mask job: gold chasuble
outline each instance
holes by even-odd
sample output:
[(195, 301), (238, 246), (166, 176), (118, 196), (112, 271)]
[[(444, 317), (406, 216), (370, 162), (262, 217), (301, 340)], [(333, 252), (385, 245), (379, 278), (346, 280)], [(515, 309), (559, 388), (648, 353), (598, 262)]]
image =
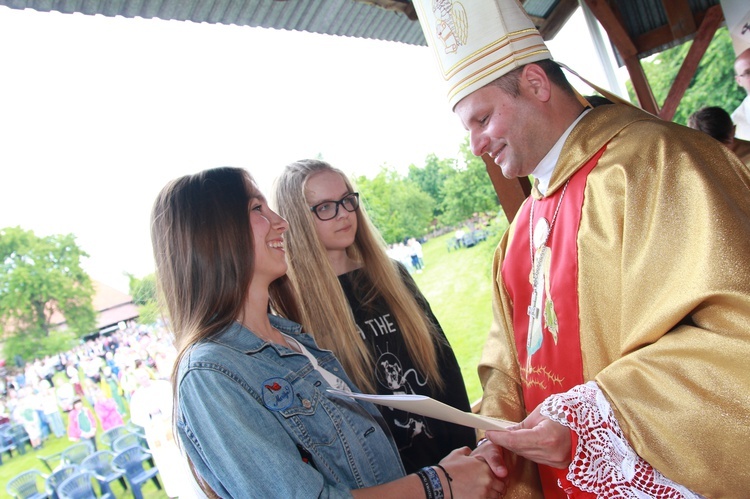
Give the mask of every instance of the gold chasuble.
[[(493, 322), (478, 370), (485, 391), (480, 413), (519, 422), (548, 396), (594, 380), (604, 393), (628, 442), (641, 457), (667, 478), (705, 497), (741, 497), (750, 490), (750, 468), (746, 463), (750, 440), (750, 176), (747, 169), (732, 153), (705, 134), (657, 118), (634, 108), (615, 104), (596, 107), (583, 117), (566, 141), (544, 198), (535, 188), (497, 248), (494, 264)], [(542, 497), (538, 467), (517, 457), (512, 464), (508, 497)], [(566, 497), (555, 481), (568, 471), (542, 469), (545, 496)]]

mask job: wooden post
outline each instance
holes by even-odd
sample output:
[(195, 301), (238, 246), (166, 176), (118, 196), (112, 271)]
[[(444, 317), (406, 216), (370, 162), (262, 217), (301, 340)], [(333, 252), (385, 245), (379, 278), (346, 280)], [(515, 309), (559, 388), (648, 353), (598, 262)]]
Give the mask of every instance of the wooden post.
[(696, 72), (699, 63), (707, 49), (721, 23), (724, 19), (723, 12), (720, 5), (715, 5), (706, 10), (706, 14), (701, 23), (691, 46), (672, 85), (658, 116), (664, 120), (671, 121), (682, 98)]
[(501, 205), (509, 222), (512, 221), (524, 200), (530, 195), (531, 189), (531, 185), (528, 178), (524, 177), (513, 179), (508, 179), (504, 177), (501, 170), (488, 155), (484, 154), (482, 158), (485, 163), (488, 175), (489, 175)]
[(653, 114), (658, 114), (658, 107), (640, 62), (637, 49), (627, 32), (605, 0), (583, 0), (607, 32), (608, 36), (617, 49), (627, 68), (641, 108)]

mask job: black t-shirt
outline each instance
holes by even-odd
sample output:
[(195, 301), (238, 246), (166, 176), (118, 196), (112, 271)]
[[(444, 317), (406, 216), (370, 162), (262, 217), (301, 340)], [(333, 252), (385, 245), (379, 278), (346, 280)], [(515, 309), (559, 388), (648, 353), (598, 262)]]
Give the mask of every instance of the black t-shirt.
[[(352, 309), (356, 323), (375, 360), (376, 393), (383, 395), (402, 394), (416, 394), (425, 395), (464, 411), (470, 411), (470, 405), (458, 362), (426, 300), (405, 268), (399, 265), (403, 279), (436, 327), (443, 344), (438, 346), (438, 365), (444, 381), (444, 389), (438, 393), (429, 388), (425, 375), (418, 371), (408, 354), (401, 330), (382, 296), (378, 296), (365, 306), (363, 302), (372, 290), (371, 282), (360, 269), (339, 276), (339, 280)], [(464, 446), (473, 447), (476, 442), (475, 429), (377, 405), (393, 435), (407, 473), (412, 473), (423, 467), (436, 464), (453, 449)]]

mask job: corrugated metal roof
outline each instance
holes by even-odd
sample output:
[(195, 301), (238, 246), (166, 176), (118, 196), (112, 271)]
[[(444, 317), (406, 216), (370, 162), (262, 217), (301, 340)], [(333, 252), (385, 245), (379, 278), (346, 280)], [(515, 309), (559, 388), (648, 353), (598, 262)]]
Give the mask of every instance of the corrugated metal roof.
[[(401, 42), (414, 45), (426, 45), (419, 23), (400, 12), (379, 7), (366, 2), (377, 2), (411, 8), (410, 0), (100, 0), (0, 0), (0, 4), (17, 9), (29, 8), (39, 11), (77, 12), (93, 15), (151, 18), (269, 28)], [(669, 24), (663, 3), (670, 0), (605, 0), (632, 39), (655, 32)], [(535, 20), (546, 39), (553, 38), (578, 4), (573, 0), (522, 0), (523, 7)], [(648, 44), (638, 55), (643, 57), (683, 42), (695, 34), (689, 32), (686, 37)], [(703, 13), (709, 7), (719, 4), (720, 0), (687, 0), (692, 14)]]
[[(618, 15), (627, 33), (634, 39), (669, 25), (669, 20), (662, 0), (608, 0), (609, 4)], [(684, 37), (673, 39), (669, 43), (653, 46), (646, 50), (639, 52), (639, 57), (643, 58), (678, 45), (694, 37), (694, 32)], [(688, 0), (688, 4), (693, 14), (705, 12), (708, 8), (719, 4), (721, 0)]]
[(0, 4), (16, 9), (32, 9), (44, 12), (98, 14), (110, 17), (116, 16), (150, 18), (269, 28), (401, 42), (414, 45), (425, 45), (425, 40), (418, 22), (408, 19), (406, 15), (358, 1), (346, 0), (108, 0), (104, 1), (90, 0), (0, 0)]

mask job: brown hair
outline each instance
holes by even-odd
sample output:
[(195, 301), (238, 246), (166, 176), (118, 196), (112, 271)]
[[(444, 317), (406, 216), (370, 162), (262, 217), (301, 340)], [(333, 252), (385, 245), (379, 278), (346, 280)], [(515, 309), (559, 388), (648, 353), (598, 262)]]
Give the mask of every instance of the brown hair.
[(688, 125), (689, 127), (703, 132), (725, 144), (731, 144), (734, 137), (734, 124), (730, 116), (723, 108), (714, 106), (700, 108), (688, 117)]
[[(251, 196), (258, 194), (252, 176), (241, 168), (221, 167), (181, 177), (168, 183), (159, 193), (153, 207), (151, 219), (151, 234), (159, 296), (165, 305), (178, 352), (172, 375), (175, 417), (177, 409), (177, 373), (181, 359), (191, 346), (223, 330), (239, 317), (254, 271), (254, 249), (248, 207)], [(292, 320), (299, 321), (298, 306), (293, 287), (285, 275), (271, 283), (269, 309)]]

